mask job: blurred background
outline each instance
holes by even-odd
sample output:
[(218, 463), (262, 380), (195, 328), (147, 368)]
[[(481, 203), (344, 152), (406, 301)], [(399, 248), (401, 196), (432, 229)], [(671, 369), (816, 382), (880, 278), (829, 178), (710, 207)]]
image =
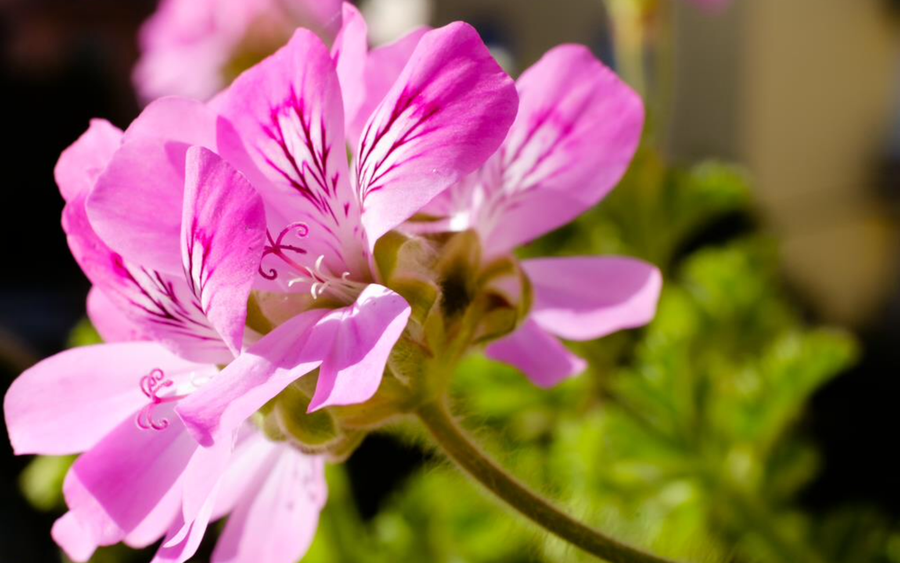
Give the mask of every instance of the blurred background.
[[(474, 356), (458, 375), (458, 404), (491, 451), (519, 475), (587, 520), (640, 545), (686, 561), (900, 563), (900, 464), (897, 447), (900, 347), (900, 2), (885, 0), (737, 0), (716, 10), (685, 0), (371, 0), (361, 2), (374, 44), (388, 42), (421, 24), (440, 25), (459, 19), (473, 23), (507, 70), (516, 76), (557, 43), (585, 43), (645, 95), (650, 115), (644, 145), (624, 182), (597, 210), (526, 249), (526, 254), (618, 253), (643, 257), (662, 267), (667, 283), (658, 318), (650, 327), (577, 347), (591, 362), (590, 373), (549, 393), (534, 389), (518, 373)], [(0, 280), (0, 390), (41, 357), (96, 338), (83, 320), (87, 282), (70, 256), (58, 221), (63, 204), (52, 177), (57, 156), (98, 116), (124, 129), (142, 107), (132, 86), (139, 26), (156, 10), (155, 0), (0, 0), (0, 98), (3, 110), (5, 198), (2, 208), (3, 274)], [(307, 562), (581, 562), (582, 556), (530, 527), (492, 502), (436, 459), (409, 429), (399, 428), (369, 438), (344, 467), (332, 468), (330, 502)], [(62, 561), (48, 530), (63, 509), (58, 487), (70, 460), (14, 458), (8, 445), (0, 446), (0, 562)], [(95, 561), (149, 561), (153, 554), (114, 549), (99, 551)]]

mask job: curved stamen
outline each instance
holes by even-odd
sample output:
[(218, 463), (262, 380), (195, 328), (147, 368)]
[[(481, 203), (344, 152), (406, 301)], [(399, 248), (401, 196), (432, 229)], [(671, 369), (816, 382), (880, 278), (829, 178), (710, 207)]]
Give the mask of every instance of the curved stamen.
[(154, 419), (153, 414), (155, 409), (158, 405), (179, 400), (179, 396), (160, 397), (159, 393), (162, 389), (173, 386), (174, 382), (166, 377), (163, 371), (158, 368), (154, 368), (150, 373), (141, 377), (139, 384), (141, 391), (152, 401), (142, 409), (138, 414), (135, 421), (137, 426), (143, 430), (147, 430), (151, 429), (159, 431), (163, 430), (169, 426), (169, 420), (164, 418), (158, 420)]
[(293, 234), (299, 239), (306, 238), (309, 234), (309, 226), (303, 222), (294, 222), (285, 227), (274, 240), (269, 232), (267, 231), (268, 244), (264, 247), (263, 253), (259, 268), (259, 274), (266, 279), (273, 280), (278, 277), (278, 271), (273, 267), (264, 270), (262, 262), (268, 255), (273, 255), (289, 265), (293, 268), (299, 270), (303, 268), (286, 254), (288, 252), (302, 255), (308, 252), (304, 249), (294, 245), (285, 243), (285, 237), (289, 234)]

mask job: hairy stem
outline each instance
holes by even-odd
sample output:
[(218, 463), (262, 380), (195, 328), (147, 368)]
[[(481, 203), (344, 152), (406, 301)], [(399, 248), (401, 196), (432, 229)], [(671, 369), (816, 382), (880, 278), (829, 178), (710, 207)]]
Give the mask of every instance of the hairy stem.
[(545, 499), (537, 495), (497, 465), (472, 443), (455, 421), (443, 403), (435, 401), (422, 406), (415, 412), (443, 451), (462, 469), (500, 499), (536, 524), (586, 552), (613, 563), (672, 563), (667, 560), (644, 552), (609, 537), (567, 515)]

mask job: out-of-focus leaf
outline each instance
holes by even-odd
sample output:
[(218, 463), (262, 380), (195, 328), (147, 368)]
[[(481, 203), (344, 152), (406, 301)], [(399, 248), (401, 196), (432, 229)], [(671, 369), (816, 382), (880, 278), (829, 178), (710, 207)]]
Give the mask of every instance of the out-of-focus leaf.
[(32, 506), (41, 511), (51, 511), (63, 507), (62, 484), (66, 474), (75, 460), (75, 456), (39, 456), (34, 458), (22, 472), (19, 477), (20, 488), (24, 496)]

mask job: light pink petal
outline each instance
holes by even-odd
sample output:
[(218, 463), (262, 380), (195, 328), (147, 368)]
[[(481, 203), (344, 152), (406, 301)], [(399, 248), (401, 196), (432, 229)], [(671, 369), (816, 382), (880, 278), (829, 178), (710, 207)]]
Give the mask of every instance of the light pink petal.
[(226, 85), (234, 62), (249, 52), (262, 52), (269, 48), (273, 51), (284, 42), (296, 27), (312, 29), (327, 41), (332, 40), (341, 25), (341, 0), (181, 0), (166, 0), (141, 29), (139, 40), (142, 53), (132, 78), (142, 99), (147, 100), (173, 94), (204, 100), (212, 96)]
[(292, 446), (269, 441), (254, 424), (248, 420), (237, 433), (234, 449), (219, 483), (216, 503), (210, 520), (217, 520), (232, 512), (237, 504), (251, 489), (255, 489), (268, 474), (272, 460), (280, 448), (292, 448)]
[(164, 98), (148, 106), (125, 133), (125, 141), (113, 156), (87, 200), (87, 209), (91, 224), (100, 238), (117, 253), (145, 267), (172, 274), (181, 272), (180, 236), (185, 175), (185, 155), (189, 146), (196, 145), (216, 150), (218, 137), (228, 125), (199, 102), (177, 98)]
[[(153, 15), (142, 25), (138, 38), (142, 54), (134, 70), (134, 82), (140, 96), (145, 101), (172, 94), (182, 95), (203, 100), (224, 86), (220, 70), (230, 55), (230, 49), (239, 39), (240, 28), (247, 25), (246, 20), (219, 17), (222, 2), (218, 0), (163, 0)], [(251, 0), (247, 4), (259, 3)]]
[(171, 551), (167, 557), (179, 557), (181, 552), (189, 549), (191, 538), (198, 533), (202, 537), (203, 529), (210, 518), (216, 504), (221, 479), (229, 465), (234, 445), (226, 441), (222, 441), (208, 448), (200, 448), (194, 453), (185, 470), (182, 481), (181, 509), (178, 524), (170, 528), (163, 546), (169, 548), (179, 547)]
[(99, 546), (90, 530), (84, 528), (76, 513), (67, 512), (54, 523), (51, 530), (51, 535), (53, 539), (65, 552), (69, 559), (78, 563), (83, 563), (88, 561)]
[(125, 313), (117, 307), (114, 301), (107, 296), (98, 287), (92, 287), (88, 294), (87, 303), (87, 316), (105, 343), (134, 341), (146, 339), (139, 325), (131, 321)]
[(207, 528), (216, 499), (217, 480), (213, 480), (210, 493), (206, 496), (193, 519), (185, 520), (183, 515), (179, 514), (176, 518), (154, 558), (151, 563), (183, 563), (192, 557), (199, 547)]
[(599, 338), (620, 330), (639, 327), (653, 320), (662, 285), (662, 276), (657, 268), (640, 260), (618, 257), (582, 258), (548, 258), (523, 261), (523, 267), (534, 287), (534, 302), (531, 314), (532, 319), (547, 331), (569, 340), (589, 340)]
[(143, 545), (161, 536), (177, 516), (183, 475), (198, 446), (175, 415), (172, 404), (159, 404), (150, 415), (159, 430), (139, 428), (133, 419), (127, 419), (91, 450), (81, 456), (73, 466), (64, 486), (66, 501), (81, 526), (98, 545), (108, 545), (125, 539), (131, 545)]
[(422, 36), (402, 73), (369, 120), (360, 139), (356, 165), (359, 195), (364, 210), (362, 219), (370, 244), (418, 211), (440, 192), (480, 166), (499, 146), (515, 116), (517, 99), (513, 82), (496, 63), (473, 28), (463, 23), (454, 23)]
[(246, 179), (215, 154), (201, 147), (192, 147), (187, 154), (184, 211), (182, 223), (182, 251), (185, 273), (192, 293), (201, 306), (202, 311), (235, 355), (239, 354), (242, 346), (247, 302), (258, 271), (264, 242), (265, 215), (261, 199)]
[(413, 31), (395, 42), (369, 51), (366, 23), (358, 9), (345, 2), (342, 27), (332, 48), (332, 53), (343, 96), (347, 139), (349, 145), (355, 147), (369, 118), (397, 80), (410, 58), (421, 38), (431, 28), (421, 28)]
[(56, 182), (64, 199), (70, 201), (76, 197), (90, 193), (100, 175), (106, 167), (113, 154), (121, 144), (122, 131), (104, 119), (93, 119), (85, 133), (74, 143), (62, 152), (54, 170)]
[[(348, 144), (356, 147), (367, 122), (372, 114), (390, 90), (405, 67), (421, 38), (432, 29), (424, 27), (413, 31), (397, 41), (372, 50), (368, 53), (362, 78), (363, 83), (354, 87), (365, 94), (359, 105), (354, 113), (346, 113)], [(349, 85), (341, 75), (342, 91), (346, 94)]]
[(488, 357), (511, 365), (521, 370), (535, 384), (541, 387), (549, 388), (568, 378), (578, 375), (586, 369), (587, 365), (585, 361), (570, 352), (556, 338), (545, 331), (533, 320), (528, 319), (516, 332), (488, 346), (486, 352)]
[(316, 324), (327, 314), (328, 310), (311, 310), (295, 317), (281, 325), (245, 351), (202, 388), (180, 402), (178, 412), (188, 428), (202, 445), (207, 446), (224, 441), (230, 444), (234, 433), (249, 417), (293, 381), (318, 367), (328, 350), (308, 350), (305, 344), (310, 337)]
[(253, 563), (261, 561), (272, 563), (293, 563), (303, 557), (313, 540), (326, 495), (326, 487), (324, 479), (324, 464), (321, 458), (307, 456), (288, 447), (280, 447), (268, 461), (268, 469), (263, 479), (258, 481), (247, 493), (229, 519), (212, 556), (213, 563)]
[(300, 0), (289, 4), (288, 9), (293, 11), (298, 26), (314, 30), (326, 42), (332, 41), (342, 25), (342, 10), (343, 0)]
[[(318, 256), (325, 256), (325, 265), (338, 275), (344, 272), (358, 273), (368, 268), (358, 227), (358, 204), (350, 185), (344, 136), (343, 103), (334, 65), (325, 45), (309, 31), (300, 29), (286, 46), (239, 77), (217, 103), (223, 113), (236, 127), (243, 141), (243, 149), (223, 145), (221, 154), (231, 163), (246, 160), (244, 149), (252, 164), (238, 166), (265, 200), (269, 231), (268, 253), (261, 270), (268, 277), (283, 282), (285, 290), (292, 277), (305, 274), (304, 267), (314, 268)], [(281, 246), (277, 242), (282, 235), (289, 237)]]
[(315, 393), (309, 407), (310, 412), (327, 406), (359, 404), (366, 401), (374, 395), (380, 384), (389, 354), (405, 328), (411, 311), (410, 306), (401, 296), (385, 287), (370, 283), (352, 306), (334, 311), (319, 324), (330, 324), (335, 330), (330, 352), (322, 364)]
[(124, 259), (104, 244), (93, 230), (85, 212), (83, 197), (67, 203), (63, 215), (63, 225), (72, 254), (88, 278), (119, 310), (124, 312), (141, 333), (163, 344), (180, 355), (193, 361), (213, 363), (227, 363), (233, 356), (202, 312), (200, 304), (193, 295), (185, 281), (183, 268), (178, 274), (172, 275), (136, 265)]
[(358, 9), (349, 3), (344, 3), (343, 8), (342, 27), (332, 47), (331, 51), (342, 94), (346, 122), (350, 123), (357, 114), (367, 95), (365, 80), (368, 54), (368, 40), (366, 23)]
[(566, 45), (551, 50), (517, 81), (520, 98), (519, 114), (493, 166), (482, 179), (485, 200), (475, 220), (492, 253), (505, 252), (567, 223), (600, 201), (619, 181), (627, 169), (640, 141), (644, 117), (643, 105), (640, 97), (582, 46)]
[(13, 382), (4, 400), (4, 412), (11, 443), (17, 454), (63, 455), (88, 450), (126, 419), (132, 423), (137, 412), (150, 401), (142, 389), (143, 379), (156, 370), (175, 385), (182, 384), (193, 376), (210, 373), (209, 366), (184, 361), (157, 344), (146, 342), (131, 342), (73, 348), (46, 359), (26, 371)]

